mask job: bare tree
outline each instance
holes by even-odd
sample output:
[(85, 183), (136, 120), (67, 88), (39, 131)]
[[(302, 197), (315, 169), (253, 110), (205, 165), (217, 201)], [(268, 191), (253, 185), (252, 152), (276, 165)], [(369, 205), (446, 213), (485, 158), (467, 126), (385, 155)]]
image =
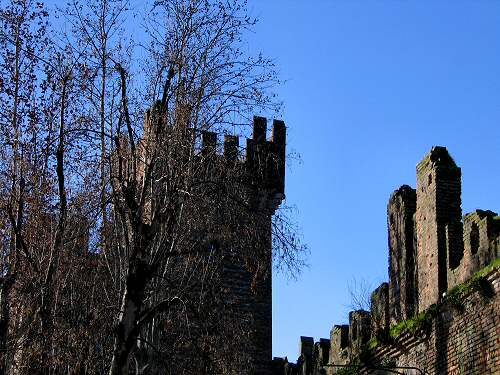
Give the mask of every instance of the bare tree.
[[(63, 48), (46, 38), (46, 12), (42, 5), (28, 0), (14, 0), (2, 11), (4, 55), (0, 97), (3, 112), (2, 141), (9, 146), (2, 156), (2, 218), (0, 222), (3, 272), (0, 287), (0, 342), (4, 355), (2, 359), (3, 373), (133, 373), (210, 374), (233, 373), (251, 367), (241, 348), (250, 339), (252, 314), (245, 311), (228, 278), (228, 268), (235, 267), (248, 279), (248, 293), (258, 292), (271, 271), (271, 245), (276, 266), (297, 272), (305, 249), (285, 211), (274, 214), (284, 196), (285, 127), (277, 121), (272, 142), (266, 142), (265, 127), (256, 127), (244, 161), (235, 134), (246, 131), (252, 114), (279, 108), (269, 90), (278, 80), (271, 60), (244, 54), (244, 33), (254, 25), (241, 1), (172, 0), (155, 2), (145, 18), (149, 42), (140, 41), (147, 58), (140, 64), (132, 63), (115, 34), (120, 30), (128, 1), (95, 0), (87, 8), (72, 0), (66, 13), (74, 31)], [(218, 151), (216, 132), (226, 134), (224, 156)], [(142, 98), (136, 98), (134, 87), (146, 87)]]
[(347, 288), (349, 294), (350, 300), (349, 308), (354, 311), (359, 310), (370, 311), (371, 307), (371, 294), (374, 288), (372, 283), (363, 278), (358, 279), (352, 278), (349, 282)]

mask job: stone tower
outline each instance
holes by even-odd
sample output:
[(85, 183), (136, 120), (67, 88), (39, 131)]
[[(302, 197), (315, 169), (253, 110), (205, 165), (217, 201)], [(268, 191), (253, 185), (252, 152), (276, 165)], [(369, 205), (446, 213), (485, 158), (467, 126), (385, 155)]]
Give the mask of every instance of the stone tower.
[(447, 290), (447, 267), (454, 268), (460, 261), (463, 250), (461, 198), (461, 171), (444, 147), (435, 146), (417, 166), (417, 184), (416, 195), (417, 199), (415, 219), (417, 223), (417, 259), (418, 281), (418, 311), (424, 311), (432, 304), (439, 300), (442, 293)]
[(391, 195), (388, 205), (388, 231), (389, 253), (389, 310), (391, 324), (413, 317), (416, 304), (416, 291), (417, 285), (415, 267), (416, 258), (415, 239), (415, 231), (414, 216), (416, 209), (416, 190), (407, 185), (403, 185)]

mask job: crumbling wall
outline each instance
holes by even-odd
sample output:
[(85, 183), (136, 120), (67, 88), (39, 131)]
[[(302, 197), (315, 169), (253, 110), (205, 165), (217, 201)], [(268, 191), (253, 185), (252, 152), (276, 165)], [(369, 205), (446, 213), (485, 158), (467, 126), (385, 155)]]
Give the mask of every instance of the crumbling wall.
[[(429, 321), (428, 328), (412, 334), (408, 333), (404, 335), (390, 345), (380, 346), (373, 351), (370, 366), (375, 367), (380, 367), (385, 363), (389, 362), (398, 367), (414, 368), (404, 370), (404, 374), (410, 375), (425, 374), (431, 375), (450, 374), (475, 374), (479, 375), (496, 374), (500, 371), (500, 352), (499, 348), (500, 330), (500, 271), (496, 268), (487, 278), (495, 295), (491, 298), (485, 297), (480, 291), (476, 291), (466, 296), (463, 301), (463, 310), (455, 309), (452, 304), (443, 304), (435, 317)], [(365, 368), (361, 373), (374, 373)]]
[(371, 296), (371, 336), (375, 337), (382, 341), (386, 338), (389, 332), (390, 327), (389, 302), (389, 284), (384, 281), (378, 288), (374, 290)]
[(304, 366), (305, 361), (299, 359), (296, 367), (290, 366), (285, 375), (304, 375), (335, 374), (346, 366), (361, 373), (380, 374), (394, 373), (386, 367), (396, 366), (401, 374), (497, 374), (500, 370), (500, 267), (498, 263), (500, 244), (500, 217), (495, 212), (479, 210), (461, 217), (461, 171), (444, 147), (433, 147), (417, 166), (417, 189), (404, 185), (391, 195), (388, 206), (389, 282), (381, 284), (371, 295), (371, 312), (361, 310), (349, 312), (349, 326), (334, 326), (331, 333), (328, 365), (320, 366), (326, 356), (313, 353), (308, 361), (316, 366)]
[(463, 258), (455, 268), (449, 270), (448, 277), (448, 282), (449, 288), (463, 282), (472, 276), (474, 272), (488, 264), (499, 256), (497, 244), (500, 230), (498, 216), (495, 212), (489, 211), (477, 210), (464, 216), (464, 234), (463, 232), (464, 253)]
[(403, 185), (391, 195), (388, 205), (387, 215), (388, 223), (389, 263), (389, 290), (390, 312), (390, 320), (392, 324), (413, 316), (417, 302), (416, 289), (416, 250), (414, 238), (414, 215), (416, 211), (416, 190), (407, 185)]
[(329, 363), (334, 363), (340, 365), (346, 365), (349, 361), (350, 356), (349, 335), (349, 325), (334, 325), (331, 331), (330, 336), (330, 353), (329, 357), (330, 359)]
[(447, 274), (448, 264), (454, 266), (460, 261), (463, 250), (461, 225), (461, 170), (455, 163), (444, 147), (433, 147), (430, 152), (417, 166), (417, 186), (416, 190), (417, 198), (416, 216), (417, 240), (418, 303), (418, 312), (423, 311), (438, 300), (441, 295), (447, 290)]

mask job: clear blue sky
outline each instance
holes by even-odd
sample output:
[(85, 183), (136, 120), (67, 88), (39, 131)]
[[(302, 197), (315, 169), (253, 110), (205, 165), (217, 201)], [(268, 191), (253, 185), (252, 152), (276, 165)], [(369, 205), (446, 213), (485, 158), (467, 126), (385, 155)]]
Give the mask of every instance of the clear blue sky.
[(288, 148), (302, 154), (303, 163), (288, 167), (286, 191), (288, 202), (298, 206), (297, 218), (303, 229), (304, 238), (311, 250), (310, 265), (295, 283), (275, 274), (273, 285), (273, 354), (296, 360), (299, 336), (328, 337), (331, 325), (346, 322), (350, 304), (347, 288), (351, 278), (364, 279), (376, 286), (387, 278), (387, 244), (386, 205), (391, 192), (403, 184), (415, 185), (415, 165), (435, 145), (445, 145), (463, 170), (463, 213), (480, 207), (500, 211), (499, 191), (500, 181), (500, 1), (350, 0), (342, 1), (254, 0), (250, 2), (251, 13), (261, 19), (251, 43), (266, 55), (274, 57), (284, 79), (289, 81), (277, 90), (285, 105), (283, 117), (289, 128)]

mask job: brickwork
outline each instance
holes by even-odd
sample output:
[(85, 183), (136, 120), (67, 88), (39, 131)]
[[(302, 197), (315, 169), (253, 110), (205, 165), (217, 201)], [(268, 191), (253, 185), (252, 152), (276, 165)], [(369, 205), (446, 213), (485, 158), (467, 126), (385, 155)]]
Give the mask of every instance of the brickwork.
[(498, 248), (496, 239), (499, 235), (500, 229), (496, 219), (497, 213), (490, 211), (477, 210), (464, 216), (464, 253), (463, 258), (460, 263), (454, 269), (450, 269), (448, 275), (448, 283), (450, 287), (463, 282), (472, 276), (475, 271), (487, 265), (498, 256)]
[(331, 342), (329, 358), (330, 358), (330, 362), (335, 363), (340, 365), (344, 365), (348, 363), (350, 355), (349, 338), (349, 325), (336, 325), (331, 329), (330, 342)]
[(371, 296), (371, 330), (372, 336), (379, 337), (384, 337), (388, 334), (390, 326), (389, 311), (389, 284), (384, 281), (378, 288), (374, 290)]
[[(261, 239), (255, 241), (256, 248), (252, 252), (266, 257), (270, 270), (272, 261), (272, 244), (271, 235), (272, 215), (284, 197), (285, 155), (286, 129), (282, 121), (273, 121), (272, 137), (271, 141), (266, 141), (267, 121), (264, 117), (254, 117), (253, 138), (247, 140), (246, 158), (244, 162), (244, 168), (249, 179), (248, 185), (253, 196), (253, 202), (258, 208), (259, 216), (268, 209), (267, 223), (261, 227), (267, 228), (267, 233), (263, 233)], [(250, 357), (253, 367), (252, 374), (267, 375), (271, 374), (272, 344), (272, 282), (271, 275), (265, 275), (254, 284), (254, 276), (249, 271), (247, 265), (242, 263), (237, 259), (231, 259), (229, 264), (225, 268), (225, 286), (236, 301), (236, 307), (240, 312), (242, 322), (249, 321), (251, 325), (251, 339), (246, 348), (242, 348)], [(234, 137), (225, 137), (224, 148), (224, 157), (237, 160), (238, 151), (235, 149), (239, 141)]]
[[(275, 373), (281, 375), (334, 375), (344, 366), (355, 366), (361, 374), (387, 374), (396, 372), (407, 374), (500, 374), (500, 267), (498, 263), (500, 244), (500, 218), (495, 212), (479, 210), (461, 217), (461, 171), (444, 147), (434, 147), (417, 166), (417, 190), (405, 185), (392, 194), (388, 205), (389, 283), (382, 283), (371, 295), (371, 311), (354, 311), (349, 313), (349, 326), (334, 326), (331, 333), (328, 365), (321, 365), (325, 358), (316, 350), (308, 361), (314, 364), (312, 369), (299, 360), (296, 365), (288, 362)], [(395, 333), (388, 328), (397, 324), (403, 333)], [(388, 366), (397, 366), (394, 370), (380, 368)], [(481, 276), (475, 273), (481, 269)]]
[[(272, 282), (271, 278), (272, 260), (272, 216), (284, 197), (286, 138), (286, 128), (283, 121), (273, 120), (272, 138), (267, 140), (267, 119), (262, 117), (254, 117), (252, 138), (246, 140), (246, 152), (244, 156), (240, 154), (238, 137), (225, 134), (222, 155), (218, 153), (218, 138), (216, 133), (206, 131), (198, 132), (186, 127), (180, 129), (178, 135), (168, 128), (160, 105), (156, 104), (145, 114), (144, 137), (138, 145), (141, 155), (139, 183), (141, 183), (145, 164), (151, 162), (149, 154), (156, 146), (155, 127), (164, 127), (166, 132), (174, 136), (188, 137), (196, 148), (201, 147), (199, 154), (200, 169), (209, 177), (231, 173), (238, 191), (256, 214), (249, 218), (238, 212), (236, 216), (244, 225), (236, 226), (248, 230), (249, 225), (258, 226), (249, 228), (257, 236), (250, 245), (244, 249), (245, 257), (231, 248), (232, 238), (237, 238), (239, 229), (235, 230), (218, 245), (225, 255), (222, 269), (223, 291), (236, 321), (234, 325), (240, 325), (249, 336), (245, 346), (237, 349), (249, 357), (249, 367), (241, 370), (241, 374), (269, 375), (271, 371), (272, 349)], [(268, 268), (256, 275), (257, 270), (252, 268), (251, 259), (254, 255), (267, 266), (260, 266), (259, 270)], [(225, 206), (215, 201), (212, 207), (217, 207), (217, 211), (212, 214), (225, 216)], [(122, 163), (121, 170), (128, 171), (130, 167), (130, 160), (125, 158), (114, 161)], [(151, 198), (149, 208), (152, 212), (155, 203)], [(235, 342), (242, 341), (235, 337)]]
[[(368, 362), (369, 366), (363, 365), (357, 370), (361, 374), (390, 374), (394, 371), (407, 375), (439, 375), (443, 374), (460, 375), (489, 375), (498, 374), (500, 370), (500, 352), (499, 348), (500, 330), (500, 271), (497, 267), (486, 277), (494, 292), (494, 296), (490, 299), (483, 296), (478, 292), (473, 292), (465, 297), (463, 312), (457, 310), (448, 304), (443, 304), (436, 316), (430, 321), (428, 330), (419, 331), (414, 334), (406, 333), (389, 345), (380, 345), (369, 354)], [(330, 360), (329, 365), (317, 366), (313, 367), (309, 372), (300, 364), (284, 364), (283, 359), (275, 359), (283, 364), (272, 374), (281, 375), (334, 375), (345, 365), (349, 363), (339, 355), (332, 356), (333, 353), (341, 353), (338, 343), (331, 339)], [(389, 363), (396, 368), (390, 371), (381, 370)], [(311, 362), (318, 364), (323, 363), (313, 355)], [(334, 332), (340, 332), (337, 327)]]
[(391, 195), (388, 205), (388, 231), (389, 253), (389, 292), (390, 320), (392, 324), (398, 321), (406, 319), (412, 316), (417, 303), (415, 290), (416, 286), (416, 269), (415, 265), (416, 255), (416, 249), (414, 241), (414, 216), (416, 209), (416, 191), (407, 185), (404, 185)]
[(418, 292), (418, 311), (422, 311), (438, 300), (440, 295), (447, 290), (447, 273), (448, 263), (456, 263), (460, 258), (462, 237), (461, 232), (461, 172), (445, 148), (441, 147), (433, 147), (431, 151), (417, 166), (417, 206), (416, 210), (417, 236)]
[(369, 341), (371, 332), (371, 319), (369, 311), (359, 310), (356, 311), (351, 311), (349, 314), (349, 335), (350, 357), (351, 359), (356, 357), (361, 351), (365, 344)]
[[(414, 336), (407, 334), (392, 345), (383, 347), (375, 351), (373, 357), (373, 365), (380, 365), (384, 359), (393, 358), (397, 367), (414, 367), (429, 375), (450, 374), (484, 375), (500, 373), (500, 352), (499, 348), (500, 332), (500, 272), (497, 268), (488, 278), (495, 291), (494, 299), (488, 300), (481, 296), (479, 292), (472, 293), (464, 300), (464, 312), (457, 311), (448, 305), (444, 305), (432, 323), (430, 332)], [(406, 370), (405, 374), (422, 374), (417, 370)]]

